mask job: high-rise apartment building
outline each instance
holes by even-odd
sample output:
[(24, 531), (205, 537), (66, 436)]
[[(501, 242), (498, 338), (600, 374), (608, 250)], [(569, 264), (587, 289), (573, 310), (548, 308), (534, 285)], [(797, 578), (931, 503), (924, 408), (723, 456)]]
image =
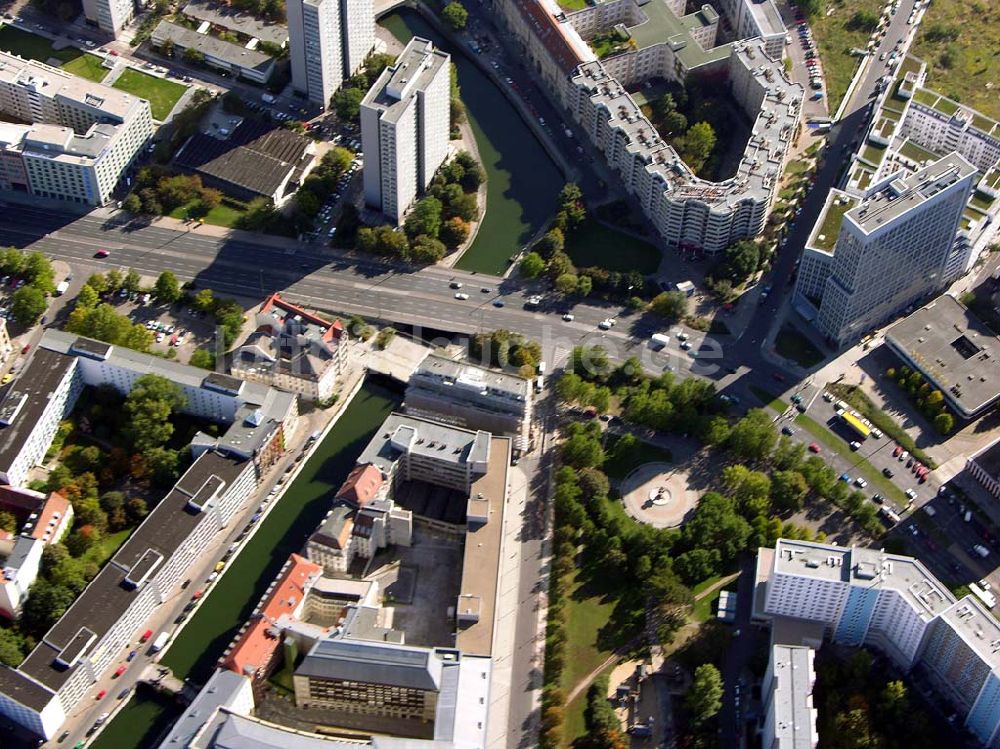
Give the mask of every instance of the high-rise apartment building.
[(827, 338), (838, 346), (852, 342), (916, 302), (939, 290), (945, 283), (958, 229), (977, 171), (960, 154), (952, 153), (908, 176), (891, 175), (871, 187), (859, 198), (833, 193), (804, 251), (796, 289), (796, 300)]
[(372, 0), (290, 0), (286, 6), (293, 87), (306, 94), (310, 100), (326, 109), (333, 94), (347, 78), (360, 69), (375, 43), (375, 26)]
[(0, 51), (0, 111), (10, 114), (17, 121), (35, 124), (24, 125), (4, 124), (0, 127), (0, 187), (30, 192), (36, 195), (92, 205), (102, 205), (108, 202), (114, 189), (154, 132), (149, 101), (111, 87), (89, 81), (36, 61), (31, 61)]
[(813, 701), (813, 691), (816, 679), (814, 664), (815, 651), (811, 647), (774, 644), (771, 649), (771, 657), (762, 685), (762, 694), (764, 718), (761, 724), (761, 746), (765, 749), (815, 749), (818, 743), (817, 719), (818, 713)]
[(86, 21), (89, 25), (93, 25), (110, 34), (117, 39), (124, 27), (134, 18), (137, 5), (133, 0), (83, 0), (83, 8)]
[(853, 646), (869, 645), (883, 652), (903, 671), (918, 668), (963, 717), (965, 726), (986, 746), (997, 746), (1000, 741), (1000, 623), (971, 594), (959, 600), (916, 559), (872, 549), (778, 539), (775, 549), (760, 549), (757, 564), (754, 612), (765, 618), (784, 617), (820, 623), (834, 641)]
[(434, 48), (429, 40), (415, 36), (407, 45), (395, 64), (385, 70), (361, 103), (362, 144), (365, 155), (364, 188), (366, 203), (398, 223), (417, 196), (426, 189), (437, 169), (447, 157), (450, 128), (450, 55)]

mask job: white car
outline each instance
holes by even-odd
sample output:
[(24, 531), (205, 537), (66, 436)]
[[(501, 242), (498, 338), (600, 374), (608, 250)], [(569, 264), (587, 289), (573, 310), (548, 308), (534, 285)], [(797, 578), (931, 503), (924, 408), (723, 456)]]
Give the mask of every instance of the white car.
[(867, 486), (867, 481), (861, 477), (857, 477), (854, 482), (857, 487), (862, 489)]
[(861, 447), (861, 443), (858, 441), (852, 441), (850, 444), (850, 448), (855, 451), (859, 450)]
[(459, 292), (454, 295), (455, 299), (464, 301), (469, 299), (469, 295), (468, 294), (463, 292)]
[(562, 316), (562, 320), (566, 322), (572, 322), (575, 318), (574, 314), (568, 313), (567, 313)]
[(916, 494), (915, 490), (911, 488), (910, 488), (905, 491), (905, 495), (911, 500), (915, 500), (917, 495)]
[(604, 319), (598, 323), (598, 327), (602, 330), (609, 330), (612, 326), (612, 322), (608, 319)]

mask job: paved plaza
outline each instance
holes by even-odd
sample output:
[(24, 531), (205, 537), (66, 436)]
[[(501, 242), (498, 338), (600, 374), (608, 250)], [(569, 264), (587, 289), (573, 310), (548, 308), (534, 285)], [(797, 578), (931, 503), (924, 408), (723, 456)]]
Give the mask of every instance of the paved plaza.
[(622, 483), (622, 496), (626, 512), (636, 520), (658, 528), (672, 528), (681, 525), (689, 512), (693, 511), (698, 501), (698, 492), (689, 487), (687, 473), (666, 463), (655, 462), (638, 466)]

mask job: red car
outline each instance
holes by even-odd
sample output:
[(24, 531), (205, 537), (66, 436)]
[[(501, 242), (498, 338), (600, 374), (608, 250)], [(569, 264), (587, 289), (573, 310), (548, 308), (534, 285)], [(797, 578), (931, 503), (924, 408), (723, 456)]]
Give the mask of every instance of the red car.
[(99, 249), (95, 254), (95, 258), (105, 258), (109, 256), (110, 252), (106, 249)]
[(912, 468), (912, 470), (915, 474), (919, 475), (922, 469), (923, 469), (923, 465), (919, 462), (916, 462)]
[(124, 674), (126, 670), (126, 666), (123, 664), (118, 667), (113, 674), (113, 678), (117, 678)]
[(813, 453), (819, 454), (821, 451), (821, 449), (817, 443), (813, 442), (808, 446), (808, 450)]
[(150, 629), (145, 630), (140, 639), (140, 643), (145, 643), (153, 635), (153, 631)]
[(103, 689), (97, 693), (96, 697), (96, 701), (99, 701), (105, 697), (107, 693), (107, 690)]
[(894, 449), (893, 453), (893, 457), (897, 457), (901, 454), (902, 450), (901, 446), (897, 444)]
[(27, 354), (31, 347), (31, 344), (26, 344), (22, 347), (21, 352), (21, 354)]

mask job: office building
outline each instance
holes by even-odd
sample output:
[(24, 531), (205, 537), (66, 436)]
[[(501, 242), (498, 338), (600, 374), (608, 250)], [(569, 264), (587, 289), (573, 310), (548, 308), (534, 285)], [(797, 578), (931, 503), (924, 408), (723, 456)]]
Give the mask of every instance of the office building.
[(92, 205), (108, 203), (115, 188), (153, 134), (153, 124), (148, 101), (116, 89), (86, 80), (39, 62), (26, 60), (5, 52), (0, 52), (0, 110), (26, 125), (0, 124), (0, 147), (1, 153), (0, 186), (45, 197)]
[(962, 213), (968, 200), (976, 170), (958, 154), (951, 154), (909, 176), (890, 175), (857, 198), (833, 192), (805, 247), (793, 303), (836, 346), (851, 343), (942, 288)]
[(83, 8), (85, 20), (88, 25), (95, 26), (117, 39), (126, 25), (134, 18), (136, 9), (139, 5), (133, 0), (83, 0)]
[(948, 407), (963, 419), (971, 419), (985, 413), (1000, 397), (1000, 338), (970, 311), (949, 295), (942, 295), (894, 325), (886, 332), (885, 343), (908, 367), (921, 373), (930, 385), (941, 392)]
[(375, 17), (372, 0), (290, 0), (286, 7), (293, 88), (307, 96), (310, 101), (325, 109), (329, 106), (332, 95), (339, 89), (344, 81), (360, 69), (375, 44)]
[(852, 646), (870, 645), (884, 653), (903, 671), (919, 669), (962, 716), (966, 727), (986, 746), (1000, 738), (1000, 623), (971, 594), (959, 600), (916, 559), (877, 550), (780, 539), (774, 549), (760, 549), (757, 564), (754, 611), (758, 619), (789, 618), (818, 623), (834, 641)]
[(266, 299), (255, 315), (256, 329), (234, 352), (230, 369), (233, 376), (297, 393), (311, 400), (325, 401), (333, 396), (347, 357), (348, 337), (340, 320), (329, 321), (285, 300), (277, 292)]
[(416, 198), (426, 189), (438, 168), (447, 157), (450, 132), (450, 55), (434, 48), (430, 41), (415, 36), (406, 46), (394, 65), (386, 69), (365, 96), (361, 104), (361, 127), (365, 166), (363, 171), (365, 202), (398, 224)]
[(774, 644), (771, 648), (770, 660), (761, 687), (764, 717), (761, 726), (761, 746), (765, 749), (815, 749), (818, 743), (817, 721), (818, 713), (813, 701), (813, 694), (816, 678), (814, 666), (815, 651), (811, 647)]
[(516, 448), (525, 449), (529, 442), (533, 400), (532, 382), (522, 377), (465, 362), (459, 362), (431, 353), (418, 366), (409, 379), (404, 402), (407, 413), (470, 429), (481, 429), (496, 434), (514, 436)]

